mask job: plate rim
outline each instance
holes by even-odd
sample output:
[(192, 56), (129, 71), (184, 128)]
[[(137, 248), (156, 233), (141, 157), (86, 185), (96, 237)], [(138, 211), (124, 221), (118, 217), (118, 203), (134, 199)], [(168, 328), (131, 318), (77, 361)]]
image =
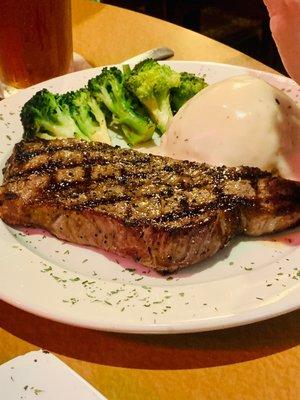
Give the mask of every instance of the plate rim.
[[(295, 298), (288, 307), (284, 306), (285, 302), (279, 303), (281, 307), (278, 307), (278, 303), (274, 303), (240, 313), (236, 315), (215, 317), (211, 319), (196, 320), (191, 322), (155, 323), (147, 323), (139, 324), (135, 323), (119, 324), (121, 325), (108, 323), (102, 320), (99, 325), (95, 325), (92, 319), (80, 318), (80, 321), (73, 318), (64, 313), (54, 313), (39, 309), (34, 305), (24, 305), (18, 301), (2, 295), (1, 300), (21, 310), (39, 317), (52, 321), (65, 324), (76, 327), (96, 330), (106, 332), (133, 334), (143, 334), (147, 335), (152, 334), (156, 335), (161, 334), (181, 334), (214, 331), (233, 328), (250, 324), (249, 325), (271, 319), (298, 310), (300, 306), (294, 295)], [(207, 320), (215, 322), (209, 324), (202, 323)]]

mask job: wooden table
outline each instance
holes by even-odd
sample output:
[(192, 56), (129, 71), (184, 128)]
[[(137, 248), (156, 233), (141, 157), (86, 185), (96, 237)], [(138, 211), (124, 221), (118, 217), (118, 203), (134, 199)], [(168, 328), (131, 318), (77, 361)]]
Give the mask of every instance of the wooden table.
[[(38, 348), (45, 348), (53, 352), (105, 395), (108, 399), (143, 400), (197, 399), (202, 400), (283, 400), (300, 398), (300, 349), (299, 345), (300, 323), (300, 312), (295, 312), (267, 321), (247, 326), (215, 332), (168, 336), (143, 336), (105, 333), (72, 327), (40, 318), (0, 302), (0, 364), (14, 357)], [(175, 49), (175, 59), (196, 60), (208, 60), (252, 67), (265, 70), (269, 68), (241, 53), (198, 34), (173, 25), (125, 10), (84, 0), (73, 0), (74, 48), (95, 66), (118, 62), (150, 48), (165, 45)]]

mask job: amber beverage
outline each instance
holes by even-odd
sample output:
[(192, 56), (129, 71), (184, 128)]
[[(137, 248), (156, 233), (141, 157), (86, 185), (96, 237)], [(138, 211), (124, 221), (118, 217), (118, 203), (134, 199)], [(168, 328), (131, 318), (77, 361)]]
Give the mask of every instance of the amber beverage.
[(71, 0), (0, 0), (0, 80), (6, 84), (18, 88), (23, 88), (48, 79), (67, 73), (71, 67), (72, 59), (72, 37), (71, 14)]

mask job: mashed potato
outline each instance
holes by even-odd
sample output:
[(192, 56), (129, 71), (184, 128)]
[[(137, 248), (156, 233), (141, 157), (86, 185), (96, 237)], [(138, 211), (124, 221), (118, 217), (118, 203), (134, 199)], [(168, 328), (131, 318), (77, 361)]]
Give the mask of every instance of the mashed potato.
[(161, 145), (161, 152), (168, 156), (179, 159), (185, 159), (207, 163), (213, 165), (237, 166), (241, 165), (256, 166), (263, 169), (278, 171), (283, 177), (300, 180), (300, 108), (283, 92), (258, 78), (250, 76), (237, 76), (205, 88), (182, 107), (172, 120), (167, 131), (163, 137)]

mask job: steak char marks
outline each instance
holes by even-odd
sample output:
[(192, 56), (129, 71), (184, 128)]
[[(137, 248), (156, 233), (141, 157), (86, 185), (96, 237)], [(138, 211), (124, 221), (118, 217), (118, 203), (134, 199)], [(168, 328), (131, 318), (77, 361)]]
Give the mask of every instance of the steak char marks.
[(0, 190), (0, 216), (3, 221), (11, 225), (42, 227), (61, 239), (75, 243), (94, 246), (131, 258), (162, 273), (172, 272), (210, 257), (227, 244), (232, 237), (242, 233), (254, 236), (286, 229), (300, 221), (300, 190), (298, 184), (279, 178), (255, 168), (245, 167), (233, 168), (219, 167), (145, 154), (132, 150), (116, 148), (100, 143), (89, 143), (72, 139), (63, 140), (22, 142), (17, 144), (4, 170), (4, 182)]

